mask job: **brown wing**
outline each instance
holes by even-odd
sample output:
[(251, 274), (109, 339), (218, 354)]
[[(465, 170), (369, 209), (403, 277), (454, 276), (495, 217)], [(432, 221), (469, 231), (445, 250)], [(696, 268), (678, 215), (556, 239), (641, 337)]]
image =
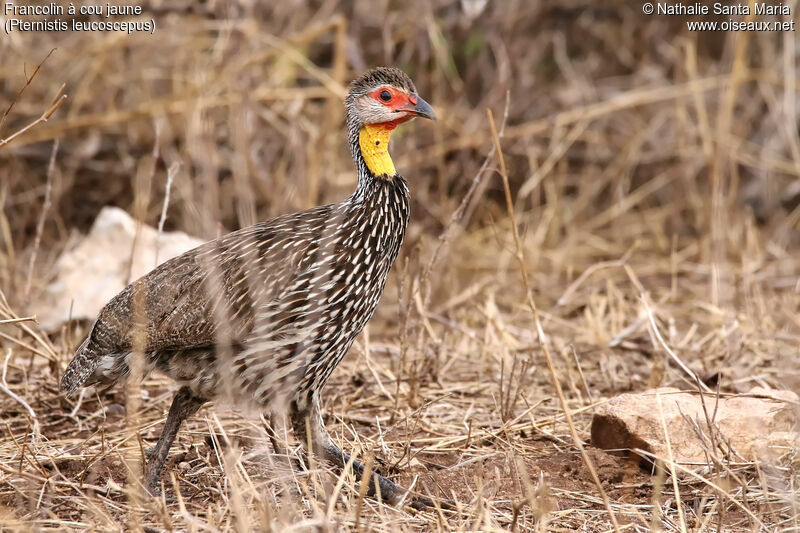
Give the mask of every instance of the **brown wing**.
[(93, 371), (102, 355), (129, 353), (135, 347), (135, 332), (145, 330), (145, 353), (238, 342), (247, 336), (254, 324), (254, 307), (267, 305), (279, 297), (286, 287), (291, 285), (319, 240), (320, 233), (329, 227), (336, 205), (326, 205), (304, 212), (282, 216), (232, 233), (198, 247), (164, 263), (120, 292), (102, 309), (87, 338), (78, 350), (64, 377), (62, 388), (73, 391)]

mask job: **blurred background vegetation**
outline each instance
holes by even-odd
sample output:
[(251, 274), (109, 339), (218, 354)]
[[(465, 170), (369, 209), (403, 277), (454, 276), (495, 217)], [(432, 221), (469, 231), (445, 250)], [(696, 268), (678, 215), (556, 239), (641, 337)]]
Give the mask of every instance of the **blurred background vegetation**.
[[(703, 232), (708, 228), (713, 180), (731, 203), (725, 209), (744, 209), (734, 200), (748, 198), (760, 221), (768, 222), (780, 200), (790, 204), (800, 156), (796, 129), (794, 33), (688, 33), (683, 17), (643, 16), (639, 2), (420, 1), (390, 2), (145, 2), (143, 18), (156, 19), (156, 34), (50, 33), (13, 33), (0, 41), (0, 95), (12, 108), (1, 125), (5, 137), (42, 113), (62, 83), (68, 98), (52, 119), (0, 150), (0, 175), (4, 213), (13, 223), (5, 248), (23, 249), (33, 235), (42, 200), (52, 139), (61, 139), (51, 214), (44, 237), (60, 243), (72, 227), (85, 231), (102, 206), (112, 204), (131, 210), (137, 186), (147, 195), (146, 222), (157, 221), (169, 166), (180, 164), (167, 224), (206, 237), (289, 211), (343, 198), (355, 184), (342, 130), (342, 95), (349, 79), (372, 65), (394, 65), (408, 72), (442, 118), (436, 126), (399, 130), (393, 150), (401, 171), (410, 179), (418, 205), (413, 220), (436, 228), (445, 223), (492, 145), (485, 109), (501, 116), (508, 93), (508, 128), (503, 145), (517, 202), (532, 217), (552, 194), (564, 201), (549, 224), (554, 239), (568, 235), (573, 218), (592, 218), (642, 184), (667, 173), (671, 178), (642, 204), (672, 206), (664, 220), (670, 233)], [(56, 49), (20, 98), (15, 97), (33, 70), (52, 48)], [(490, 201), (500, 198), (499, 180), (488, 180), (484, 193)], [(486, 222), (487, 203), (470, 222)], [(158, 131), (159, 161), (151, 161)]]

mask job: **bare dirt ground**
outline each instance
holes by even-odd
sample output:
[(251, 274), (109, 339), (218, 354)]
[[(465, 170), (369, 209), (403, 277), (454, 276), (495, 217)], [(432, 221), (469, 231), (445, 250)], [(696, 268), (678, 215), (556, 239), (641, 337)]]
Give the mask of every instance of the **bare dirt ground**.
[[(0, 531), (129, 530), (162, 531), (798, 531), (797, 452), (789, 448), (777, 462), (743, 460), (712, 451), (705, 465), (672, 465), (652, 471), (592, 447), (589, 430), (593, 409), (620, 393), (670, 385), (692, 390), (699, 380), (723, 394), (745, 393), (755, 385), (797, 390), (800, 335), (797, 80), (798, 55), (792, 34), (688, 33), (680, 19), (642, 18), (640, 6), (582, 2), (491, 4), (474, 17), (465, 2), (408, 2), (403, 7), (323, 1), (319, 6), (227, 4), (145, 5), (160, 25), (153, 36), (29, 34), (0, 41), (0, 95), (15, 104), (0, 119), (0, 140), (34, 122), (60, 91), (69, 96), (52, 116), (0, 148), (0, 510)], [(174, 387), (155, 374), (140, 384), (67, 399), (58, 394), (58, 379), (88, 325), (80, 322), (44, 333), (26, 310), (51, 280), (53, 263), (75, 232), (85, 232), (103, 205), (118, 205), (146, 224), (158, 225), (171, 168), (175, 169), (165, 226), (207, 239), (261, 219), (347, 197), (355, 179), (344, 142), (341, 100), (351, 75), (377, 63), (404, 67), (441, 119), (432, 127), (410, 125), (393, 138), (392, 154), (413, 189), (413, 222), (376, 315), (329, 382), (324, 395), (327, 426), (339, 445), (416, 492), (455, 500), (456, 508), (417, 512), (360, 498), (360, 485), (320, 464), (294, 469), (291, 458), (273, 453), (260, 416), (210, 404), (187, 423), (178, 436), (166, 468), (164, 498), (149, 498), (140, 485), (143, 452), (157, 439)], [(494, 136), (486, 110), (491, 108), (500, 139)], [(291, 456), (298, 443), (287, 437)]]

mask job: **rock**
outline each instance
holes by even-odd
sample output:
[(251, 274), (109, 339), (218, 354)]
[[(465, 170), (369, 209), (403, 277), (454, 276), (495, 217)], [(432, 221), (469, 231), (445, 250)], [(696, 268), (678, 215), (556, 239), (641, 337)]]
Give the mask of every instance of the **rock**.
[[(715, 395), (704, 395), (709, 417), (713, 417), (718, 448), (712, 449), (711, 440), (712, 430), (709, 426), (699, 394), (683, 391), (673, 388), (661, 388), (641, 393), (621, 395), (598, 407), (593, 417), (591, 431), (592, 444), (609, 452), (624, 455), (635, 449), (640, 449), (665, 459), (669, 458), (660, 411), (666, 424), (673, 456), (677, 463), (695, 465), (708, 463), (706, 451), (710, 449), (718, 458), (729, 454), (734, 460), (775, 460), (792, 450), (797, 449), (800, 439), (797, 422), (798, 396), (792, 392), (755, 388), (745, 395), (721, 397), (715, 413)], [(650, 463), (645, 454), (640, 454), (643, 463)], [(698, 429), (703, 435), (702, 440), (698, 435)], [(659, 411), (658, 397), (662, 402)]]
[[(131, 252), (136, 231), (136, 221), (123, 210), (115, 207), (105, 207), (98, 215), (88, 235), (61, 255), (55, 265), (54, 278), (44, 293), (33, 302), (30, 310), (46, 330), (53, 330), (69, 319), (72, 301), (72, 318), (94, 320), (104, 305), (126, 286)], [(143, 224), (140, 229), (132, 264), (130, 280), (134, 280), (145, 274), (156, 266), (156, 243), (158, 239), (158, 263), (163, 262), (203, 243), (203, 241), (189, 236), (182, 232), (164, 232), (157, 240), (157, 230)]]

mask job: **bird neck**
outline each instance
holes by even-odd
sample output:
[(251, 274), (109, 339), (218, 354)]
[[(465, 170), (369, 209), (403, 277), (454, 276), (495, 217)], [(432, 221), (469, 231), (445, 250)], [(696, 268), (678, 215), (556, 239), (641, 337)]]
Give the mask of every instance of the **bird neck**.
[(392, 123), (384, 124), (371, 124), (365, 125), (360, 123), (351, 116), (348, 116), (348, 138), (352, 155), (357, 171), (359, 183), (355, 197), (360, 196), (357, 191), (362, 191), (374, 184), (376, 180), (387, 179), (393, 179), (398, 175), (388, 151), (388, 146), (391, 132), (396, 125)]
[(358, 142), (362, 157), (369, 171), (376, 176), (386, 176), (391, 177), (396, 175), (396, 170), (388, 150), (391, 131), (395, 125), (383, 124), (369, 124), (363, 126), (359, 133)]

